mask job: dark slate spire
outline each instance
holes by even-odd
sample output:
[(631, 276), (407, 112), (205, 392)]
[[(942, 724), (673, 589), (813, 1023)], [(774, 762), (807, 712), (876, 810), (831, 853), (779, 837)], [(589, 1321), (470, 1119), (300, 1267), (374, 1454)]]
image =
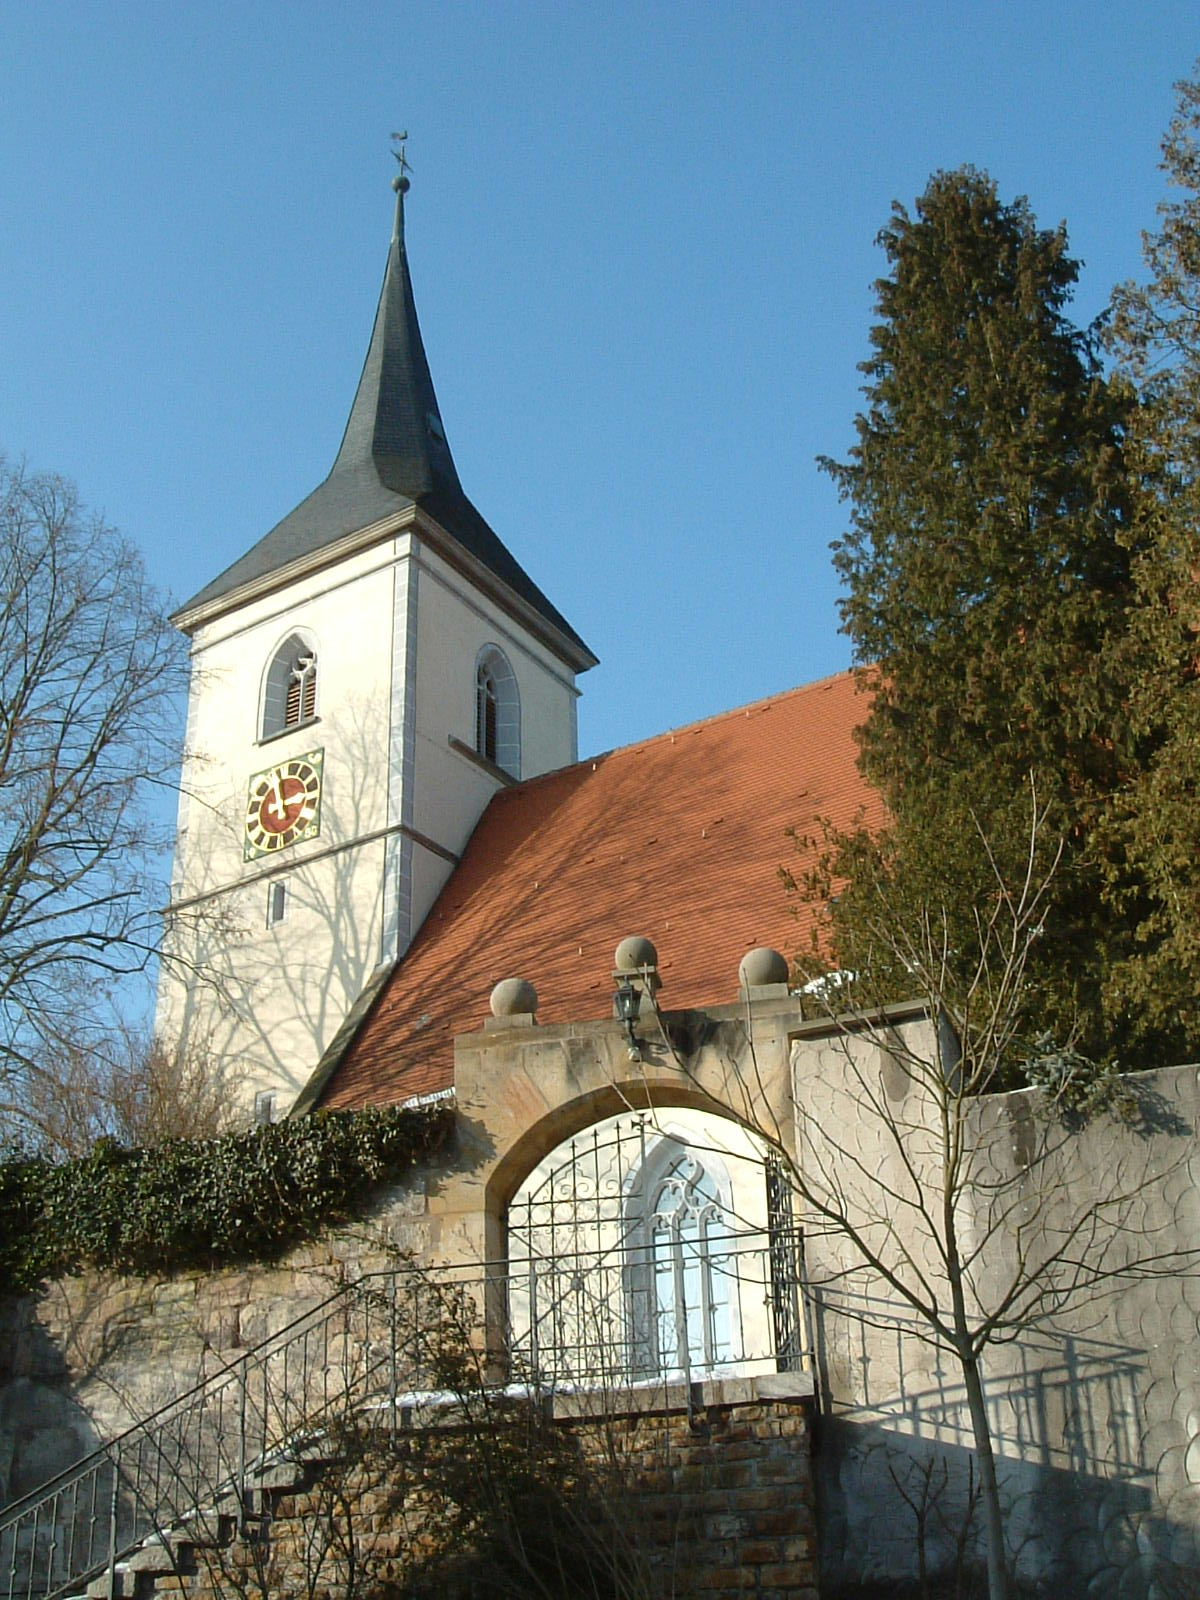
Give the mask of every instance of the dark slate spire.
[(435, 490), (461, 496), (462, 489), (445, 435), (416, 314), (404, 237), (404, 199), (410, 182), (402, 173), (392, 183), (397, 195), (394, 226), (385, 276), (367, 356), (333, 473), (371, 464), (384, 486), (417, 502)]
[(177, 617), (186, 622), (189, 613), (229, 595), (415, 504), (420, 507), (470, 556), (524, 600), (574, 647), (576, 671), (596, 663), (594, 655), (513, 557), (464, 493), (444, 431), (416, 314), (404, 236), (404, 199), (409, 185), (403, 169), (392, 185), (397, 193), (394, 230), (368, 352), (339, 451), (328, 478), (248, 552), (180, 608)]

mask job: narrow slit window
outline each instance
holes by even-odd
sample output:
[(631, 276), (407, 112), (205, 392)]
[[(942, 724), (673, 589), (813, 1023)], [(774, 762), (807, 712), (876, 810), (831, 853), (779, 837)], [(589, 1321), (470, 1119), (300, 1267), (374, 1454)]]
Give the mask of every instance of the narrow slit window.
[(286, 920), (288, 905), (288, 893), (286, 884), (280, 880), (272, 883), (268, 886), (267, 911), (267, 926), (272, 927)]

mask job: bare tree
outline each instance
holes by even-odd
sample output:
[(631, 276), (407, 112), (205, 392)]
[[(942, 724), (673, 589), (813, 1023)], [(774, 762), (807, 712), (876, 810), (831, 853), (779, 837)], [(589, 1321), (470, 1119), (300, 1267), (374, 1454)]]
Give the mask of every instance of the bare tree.
[[(754, 1052), (726, 1080), (741, 1085), (742, 1103), (732, 1108), (782, 1154), (788, 1166), (824, 1287), (841, 1291), (843, 1312), (894, 1336), (898, 1327), (950, 1357), (961, 1376), (978, 1469), (990, 1600), (1010, 1600), (1003, 1501), (985, 1393), (984, 1357), (993, 1346), (1020, 1339), (1073, 1304), (1116, 1289), (1135, 1276), (1176, 1273), (1196, 1256), (1145, 1220), (1144, 1190), (1166, 1175), (1149, 1148), (1111, 1174), (1081, 1169), (1076, 1121), (1061, 1110), (1088, 1063), (1045, 1040), (1032, 1047), (1024, 1030), (1029, 1012), (1028, 970), (1059, 855), (1044, 837), (1046, 816), (1032, 803), (1025, 876), (1007, 884), (982, 838), (994, 892), (978, 909), (971, 948), (954, 948), (941, 910), (894, 900), (886, 872), (876, 878), (863, 947), (876, 946), (888, 971), (905, 970), (926, 1022), (899, 1024), (899, 1007), (870, 1003), (871, 973), (834, 974), (807, 986), (824, 1009), (830, 1043), (810, 1081), (795, 1084), (794, 1128), (776, 1124)], [(1022, 1096), (1033, 1103), (1017, 1149), (1001, 1091), (1012, 1083), (1014, 1066), (1029, 1068), (1031, 1049), (1050, 1088)], [(1117, 1080), (1126, 1097), (1118, 1109), (1136, 1122), (1137, 1102), (1126, 1080)], [(681, 1070), (690, 1071), (687, 1058), (670, 1047)], [(848, 994), (861, 1008), (846, 1014)], [(659, 1017), (670, 1046), (670, 1020)]]
[(19, 1081), (38, 1071), (48, 1041), (85, 1044), (112, 1015), (115, 988), (126, 975), (144, 968), (157, 948), (160, 894), (154, 870), (165, 840), (151, 822), (147, 796), (153, 786), (176, 784), (178, 714), (186, 664), (182, 640), (170, 628), (135, 550), (99, 517), (85, 510), (74, 487), (58, 476), (33, 473), (0, 459), (0, 1080)]
[(81, 1158), (103, 1136), (130, 1147), (154, 1146), (173, 1138), (203, 1139), (219, 1137), (244, 1121), (239, 1070), (196, 1045), (172, 1047), (134, 1027), (116, 1024), (103, 1036), (92, 1036), (82, 1043), (67, 1037), (41, 1040), (36, 1072), (24, 1075), (11, 1096), (0, 1095), (0, 1128), (10, 1129), (17, 1144), (57, 1161)]

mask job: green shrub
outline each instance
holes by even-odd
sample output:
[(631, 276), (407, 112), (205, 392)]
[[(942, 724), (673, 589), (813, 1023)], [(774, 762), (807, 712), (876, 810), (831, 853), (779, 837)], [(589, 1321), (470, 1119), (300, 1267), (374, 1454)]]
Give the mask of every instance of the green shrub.
[(172, 1140), (152, 1148), (126, 1148), (109, 1139), (100, 1140), (85, 1158), (64, 1164), (19, 1156), (0, 1163), (0, 1291), (28, 1292), (44, 1280), (88, 1266), (134, 1274), (169, 1273), (266, 1260), (348, 1218), (377, 1187), (400, 1177), (448, 1141), (453, 1116), (441, 1107), (415, 1110), (394, 1108), (322, 1113), (209, 1140)]

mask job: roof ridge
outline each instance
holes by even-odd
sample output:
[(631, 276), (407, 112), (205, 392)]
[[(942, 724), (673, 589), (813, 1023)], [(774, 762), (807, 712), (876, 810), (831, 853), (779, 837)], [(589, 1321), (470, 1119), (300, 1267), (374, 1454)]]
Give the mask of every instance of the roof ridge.
[(626, 745), (613, 747), (508, 786), (494, 796), (493, 801), (525, 793), (537, 785), (613, 758), (628, 755), (667, 739), (689, 734), (711, 725), (747, 715), (820, 688), (839, 680), (855, 677), (862, 669), (852, 666), (810, 682), (792, 687), (688, 723), (665, 729), (658, 733)]

